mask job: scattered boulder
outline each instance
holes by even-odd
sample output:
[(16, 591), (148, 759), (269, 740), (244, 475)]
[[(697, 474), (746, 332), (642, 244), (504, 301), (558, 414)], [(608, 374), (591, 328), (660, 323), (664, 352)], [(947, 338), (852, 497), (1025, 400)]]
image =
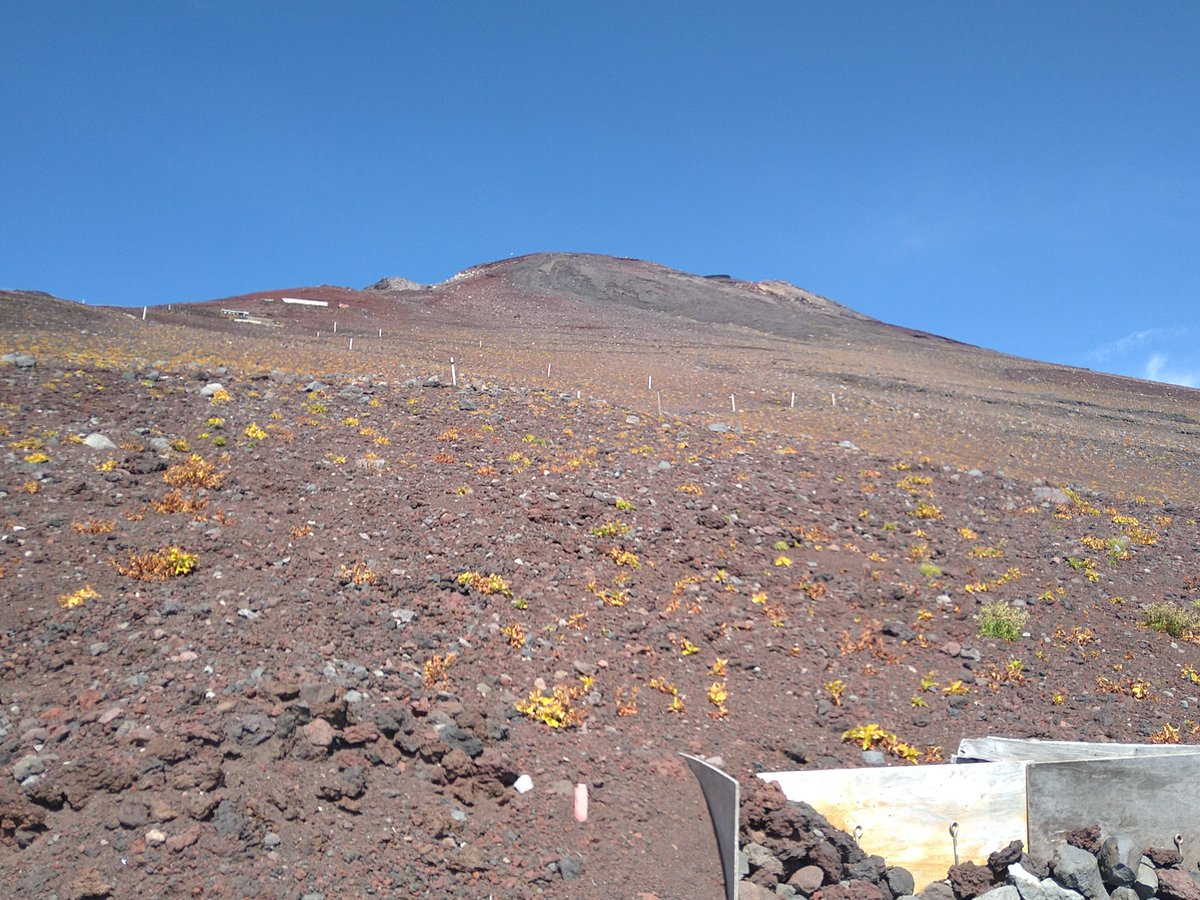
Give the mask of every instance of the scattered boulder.
[(103, 451), (117, 451), (118, 445), (105, 435), (98, 433), (92, 433), (83, 439), (83, 444), (91, 449)]
[(363, 290), (378, 292), (392, 292), (421, 291), (429, 289), (427, 285), (416, 282), (404, 277), (392, 276), (383, 278), (368, 286)]
[(0, 362), (12, 365), (19, 369), (26, 370), (33, 369), (36, 365), (36, 359), (32, 354), (14, 353), (5, 354), (0, 358)]
[(1108, 900), (1109, 895), (1103, 883), (1097, 859), (1092, 853), (1071, 844), (1065, 844), (1056, 848), (1052, 861), (1052, 870), (1055, 880), (1068, 888), (1077, 892), (1090, 900)]

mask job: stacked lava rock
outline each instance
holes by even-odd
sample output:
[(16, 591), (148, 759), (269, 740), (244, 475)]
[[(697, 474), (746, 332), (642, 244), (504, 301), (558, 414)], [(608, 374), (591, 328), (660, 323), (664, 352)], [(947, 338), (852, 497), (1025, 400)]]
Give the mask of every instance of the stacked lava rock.
[[(1039, 860), (1024, 852), (1020, 840), (990, 855), (985, 866), (966, 861), (949, 869), (947, 880), (932, 883), (915, 896), (921, 900), (1200, 900), (1200, 873), (1190, 874), (1182, 869), (1182, 856), (1175, 850), (1141, 847), (1128, 835), (1104, 835), (1094, 826), (1069, 832), (1066, 843), (1056, 848), (1050, 860)], [(889, 867), (882, 857), (866, 855), (851, 836), (836, 828), (807, 804), (787, 800), (777, 784), (753, 779), (742, 799), (740, 900), (764, 900), (770, 896), (818, 900), (912, 900), (913, 876), (902, 867)]]
[(777, 784), (752, 779), (743, 795), (741, 810), (742, 875), (748, 877), (740, 885), (740, 900), (756, 900), (767, 897), (811, 897), (815, 900), (892, 900), (913, 894), (914, 880), (908, 871), (899, 867), (888, 867), (882, 857), (866, 855), (850, 835), (834, 827), (808, 804), (787, 800)]
[(1127, 834), (1102, 835), (1099, 827), (1091, 826), (1068, 832), (1065, 844), (1058, 846), (1048, 862), (1036, 860), (1023, 853), (1020, 842), (1013, 842), (1009, 847), (990, 856), (986, 867), (967, 862), (951, 868), (947, 882), (932, 883), (918, 895), (922, 900), (1083, 900), (1149, 900), (1154, 897), (1169, 900), (1200, 900), (1200, 873), (1190, 874), (1181, 868), (1182, 856), (1175, 850), (1142, 847)]

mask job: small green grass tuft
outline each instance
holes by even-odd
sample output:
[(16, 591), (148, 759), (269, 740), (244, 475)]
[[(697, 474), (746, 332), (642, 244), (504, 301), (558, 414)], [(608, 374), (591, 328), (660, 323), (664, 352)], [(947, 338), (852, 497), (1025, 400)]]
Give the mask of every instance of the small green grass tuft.
[(997, 601), (983, 605), (980, 614), (979, 634), (981, 637), (1002, 639), (1008, 641), (1016, 641), (1021, 637), (1029, 617), (1027, 612), (1013, 607), (1004, 601)]
[(1187, 609), (1169, 601), (1148, 604), (1145, 614), (1142, 624), (1147, 628), (1164, 633), (1176, 638), (1185, 638), (1200, 632), (1200, 613), (1193, 609)]

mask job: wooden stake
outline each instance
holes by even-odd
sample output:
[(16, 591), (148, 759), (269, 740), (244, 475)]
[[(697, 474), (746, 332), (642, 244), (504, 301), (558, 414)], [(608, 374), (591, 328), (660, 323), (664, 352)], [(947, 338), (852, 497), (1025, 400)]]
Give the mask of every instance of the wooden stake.
[(732, 393), (730, 396), (731, 404), (731, 410), (736, 413), (736, 404), (735, 397)]
[(354, 339), (352, 336), (349, 340), (349, 350), (353, 350), (353, 347)]
[(337, 324), (336, 320), (334, 320), (333, 325), (333, 333), (337, 334)]
[(796, 395), (794, 391), (791, 394), (791, 398), (790, 407), (794, 409), (795, 405)]
[(657, 392), (657, 403), (658, 415), (661, 416), (662, 414), (662, 407), (661, 392)]
[(147, 316), (147, 307), (144, 306), (143, 309), (142, 320), (145, 321)]
[(649, 375), (648, 378), (648, 388), (647, 386), (648, 391), (653, 390), (652, 383), (652, 375)]
[(551, 375), (551, 370), (552, 364), (548, 363), (547, 368), (547, 376), (546, 374), (547, 379), (549, 379)]

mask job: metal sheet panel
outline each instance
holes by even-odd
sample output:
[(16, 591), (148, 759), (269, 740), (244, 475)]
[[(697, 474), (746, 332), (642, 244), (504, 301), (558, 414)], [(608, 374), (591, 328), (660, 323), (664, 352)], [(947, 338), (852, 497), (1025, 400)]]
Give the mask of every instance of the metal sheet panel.
[(1175, 834), (1183, 834), (1184, 868), (1193, 869), (1200, 855), (1200, 804), (1194, 791), (1200, 776), (1200, 755), (1185, 755), (1031, 764), (1028, 774), (1029, 839), (1031, 853), (1048, 857), (1063, 840), (1065, 832), (1082, 826), (1099, 825), (1104, 835), (1127, 833), (1143, 846), (1173, 847)]
[(737, 780), (701, 759), (687, 754), (681, 754), (696, 777), (703, 792), (712, 822), (720, 855), (726, 890), (726, 900), (738, 900), (738, 869), (740, 798), (740, 786)]
[(1045, 762), (1132, 757), (1194, 755), (1200, 753), (1200, 747), (1192, 745), (1111, 743), (1097, 743), (988, 737), (962, 740), (953, 762), (1012, 761)]

